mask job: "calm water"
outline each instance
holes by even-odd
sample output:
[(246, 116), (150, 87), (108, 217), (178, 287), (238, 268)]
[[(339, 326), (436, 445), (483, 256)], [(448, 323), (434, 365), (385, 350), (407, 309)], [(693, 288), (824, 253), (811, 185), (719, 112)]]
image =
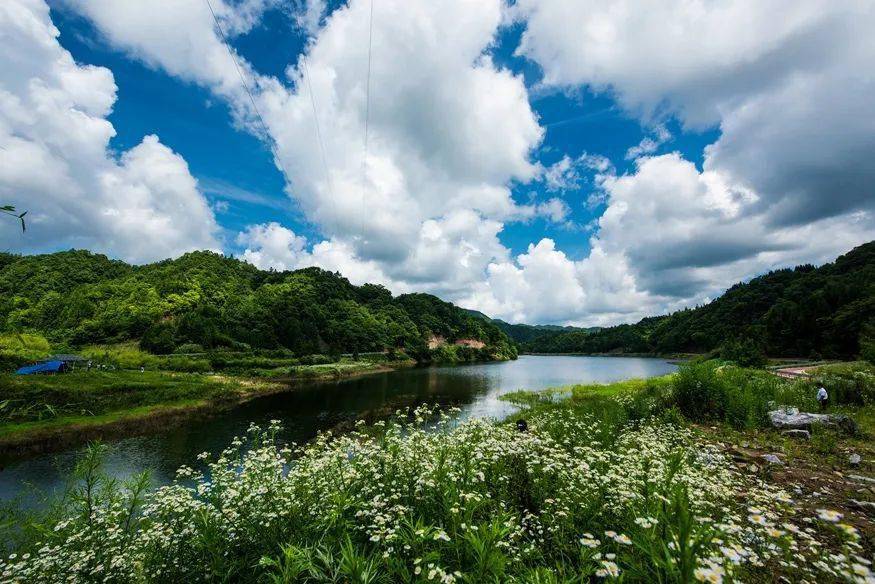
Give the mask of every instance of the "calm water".
[[(503, 418), (514, 410), (513, 406), (499, 399), (500, 395), (522, 389), (537, 390), (576, 383), (601, 383), (663, 375), (674, 370), (676, 366), (662, 359), (565, 356), (522, 356), (518, 361), (449, 367), (414, 368), (342, 381), (313, 384), (297, 388), (293, 391), (253, 400), (226, 412), (171, 428), (160, 434), (121, 439), (113, 442), (106, 468), (114, 475), (124, 477), (149, 468), (156, 484), (167, 483), (181, 464), (194, 465), (197, 454), (206, 451), (216, 454), (229, 445), (234, 436), (243, 435), (251, 422), (265, 426), (272, 419), (282, 420), (285, 440), (299, 442), (313, 438), (317, 431), (329, 429), (367, 414), (425, 403), (453, 404), (462, 408), (462, 416)], [(36, 504), (38, 494), (61, 488), (78, 451), (68, 451), (9, 463), (0, 472), (0, 500), (19, 499), (23, 502)]]

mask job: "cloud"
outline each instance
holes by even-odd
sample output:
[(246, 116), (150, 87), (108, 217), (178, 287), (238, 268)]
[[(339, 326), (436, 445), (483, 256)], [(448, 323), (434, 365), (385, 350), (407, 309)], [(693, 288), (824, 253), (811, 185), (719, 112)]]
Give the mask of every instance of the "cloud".
[[(248, 228), (237, 241), (250, 261), (262, 266), (297, 267), (314, 264), (340, 271), (355, 281), (375, 280), (397, 291), (426, 290), (511, 320), (609, 324), (687, 306), (711, 298), (731, 283), (772, 268), (804, 261), (824, 261), (871, 237), (873, 225), (872, 166), (875, 104), (872, 100), (873, 12), (862, 3), (803, 0), (792, 4), (746, 0), (730, 3), (650, 2), (646, 9), (634, 2), (519, 0), (509, 8), (498, 0), (422, 3), (382, 0), (375, 5), (367, 159), (364, 155), (369, 1), (352, 0), (323, 18), (321, 2), (307, 2), (303, 15), (312, 39), (282, 79), (261, 75), (241, 56), (237, 56), (276, 149), (277, 167), (287, 172), (287, 191), (325, 239), (309, 243), (276, 222)], [(208, 88), (230, 105), (237, 124), (260, 136), (262, 132), (230, 58), (200, 0), (143, 3), (67, 0), (94, 22), (108, 41), (149, 65)], [(563, 158), (546, 170), (530, 159), (544, 136), (521, 77), (497, 66), (488, 55), (507, 14), (526, 23), (518, 53), (540, 64), (544, 74), (539, 90), (589, 88), (607, 93), (653, 133), (627, 152), (635, 168), (619, 175), (610, 160), (593, 153)], [(574, 260), (543, 238), (515, 258), (498, 238), (506, 223), (541, 216), (554, 223), (568, 221), (569, 205), (559, 196), (521, 206), (510, 196), (513, 185), (541, 181), (552, 194), (575, 190), (592, 180), (588, 204), (605, 208), (589, 241), (589, 256)], [(671, 137), (662, 124), (675, 117), (685, 129), (721, 128), (720, 138), (706, 149), (700, 168), (676, 153), (655, 155)], [(257, 15), (236, 20), (233, 4), (216, 0), (217, 14), (233, 35), (254, 25)], [(250, 16), (267, 6), (254, 3)]]
[(565, 154), (561, 159), (544, 170), (543, 179), (548, 192), (557, 192), (577, 190), (581, 187), (583, 179), (578, 168), (578, 161), (571, 158)]
[[(501, 0), (477, 2), (413, 3), (396, 0), (381, 2), (375, 7), (370, 92), (368, 157), (364, 158), (367, 53), (370, 3), (355, 0), (333, 11), (284, 80), (260, 75), (238, 56), (275, 145), (281, 168), (287, 171), (288, 190), (308, 219), (319, 226), (333, 257), (348, 252), (348, 265), (379, 265), (379, 272), (394, 281), (407, 282), (453, 296), (481, 277), (489, 263), (509, 255), (496, 236), (505, 223), (526, 213), (512, 198), (510, 183), (530, 181), (540, 171), (529, 157), (544, 135), (529, 104), (522, 78), (496, 66), (486, 54), (502, 21)], [(95, 23), (110, 42), (150, 65), (209, 88), (232, 104), (238, 123), (257, 133), (258, 129), (231, 60), (213, 28), (210, 16), (192, 2), (152, 2), (147, 9), (134, 3), (69, 1)], [(552, 218), (562, 213), (561, 204), (551, 202), (541, 210)], [(324, 164), (313, 112), (315, 101), (327, 168)], [(218, 12), (226, 15), (232, 8), (217, 0)]]
[(575, 262), (557, 250), (551, 240), (543, 240), (513, 261), (490, 265), (488, 281), (471, 296), (468, 302), (518, 321), (534, 320), (599, 325), (633, 321), (645, 316), (682, 308), (714, 298), (731, 284), (767, 270), (807, 262), (822, 263), (871, 238), (875, 225), (871, 215), (861, 212), (821, 219), (804, 225), (772, 226), (767, 215), (750, 212), (759, 202), (753, 193), (737, 190), (720, 175), (712, 171), (700, 171), (676, 152), (656, 157), (638, 158), (635, 171), (624, 175), (609, 174), (598, 177), (607, 206), (590, 241), (590, 255)]
[(317, 33), (328, 10), (328, 5), (326, 0), (295, 0), (287, 9), (298, 26), (304, 30), (311, 36)]
[(322, 241), (313, 246), (312, 251), (307, 251), (307, 241), (305, 237), (296, 235), (293, 231), (276, 222), (270, 222), (265, 224), (253, 225), (238, 234), (236, 241), (238, 245), (245, 248), (241, 255), (242, 259), (262, 269), (293, 270), (314, 266), (327, 270), (338, 272), (355, 284), (378, 283), (385, 285), (397, 293), (408, 291), (404, 283), (395, 281), (388, 277), (375, 262), (364, 262), (355, 259), (354, 254), (343, 242), (334, 240)]
[[(704, 167), (726, 177), (726, 181), (758, 193), (757, 211), (768, 211), (768, 221), (775, 225), (801, 224), (875, 207), (875, 170), (869, 162), (875, 151), (875, 82), (875, 45), (870, 40), (875, 32), (875, 12), (866, 2), (806, 0), (791, 2), (744, 0), (726, 3), (648, 2), (646, 9), (638, 2), (624, 1), (608, 3), (520, 0), (514, 10), (527, 24), (518, 52), (537, 62), (544, 70), (544, 85), (556, 87), (585, 86), (612, 94), (630, 112), (647, 122), (675, 116), (690, 128), (720, 127), (721, 137), (706, 149)], [(656, 150), (649, 142), (630, 152), (630, 158)]]
[(545, 218), (554, 223), (564, 223), (572, 211), (565, 201), (557, 197), (553, 197), (541, 203), (536, 206), (536, 214)]
[(246, 247), (242, 255), (242, 259), (262, 269), (291, 270), (296, 269), (306, 264), (305, 259), (309, 255), (305, 250), (307, 242), (306, 238), (298, 236), (292, 231), (275, 222), (271, 222), (266, 224), (249, 226), (246, 230), (237, 235), (237, 244)]
[(629, 160), (635, 159), (645, 155), (653, 154), (658, 148), (672, 138), (671, 133), (666, 129), (664, 125), (657, 125), (654, 129), (654, 136), (646, 136), (640, 141), (638, 145), (629, 148), (626, 153), (625, 158)]
[(14, 251), (37, 251), (76, 246), (107, 252), (137, 263), (159, 259), (200, 248), (219, 249), (217, 224), (184, 159), (150, 135), (116, 159), (109, 151), (109, 141), (116, 132), (107, 118), (117, 95), (112, 73), (105, 68), (77, 64), (58, 42), (58, 32), (51, 22), (47, 5), (39, 0), (11, 0), (0, 5), (0, 38), (4, 39), (4, 65), (0, 75), (0, 198), (29, 211), (29, 228), (26, 235), (3, 229), (0, 233), (0, 247)]

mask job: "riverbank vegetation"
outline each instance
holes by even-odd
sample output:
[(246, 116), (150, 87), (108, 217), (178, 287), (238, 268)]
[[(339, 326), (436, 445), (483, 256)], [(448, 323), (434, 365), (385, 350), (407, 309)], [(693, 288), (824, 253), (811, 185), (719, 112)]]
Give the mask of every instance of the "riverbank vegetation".
[[(127, 432), (136, 431), (134, 422), (140, 418), (145, 424), (170, 412), (182, 420), (186, 413), (221, 408), (258, 395), (294, 390), (290, 383), (301, 381), (335, 380), (415, 365), (411, 360), (388, 361), (384, 358), (342, 358), (333, 360), (326, 357), (297, 359), (250, 357), (227, 360), (222, 370), (214, 370), (209, 359), (173, 358), (170, 363), (158, 362), (159, 369), (153, 369), (155, 356), (146, 354), (147, 361), (139, 360), (137, 351), (121, 350), (119, 360), (108, 357), (109, 368), (88, 370), (81, 368), (71, 373), (49, 376), (19, 376), (0, 373), (0, 451), (26, 448), (33, 443), (44, 443), (51, 438), (66, 435), (61, 444), (69, 444), (78, 432), (90, 437), (103, 426), (110, 430), (113, 426), (124, 422)], [(142, 372), (132, 367), (144, 363), (151, 367)], [(118, 362), (129, 364), (132, 368), (115, 368)], [(108, 359), (102, 348), (98, 358)]]
[[(288, 356), (399, 351), (422, 363), (432, 360), (433, 350), (445, 344), (465, 343), (483, 345), (477, 359), (507, 359), (516, 357), (516, 347), (498, 327), (432, 295), (420, 294), (392, 295), (385, 287), (369, 284), (354, 286), (339, 274), (315, 268), (281, 272), (260, 270), (245, 262), (210, 252), (195, 252), (170, 260), (135, 267), (88, 251), (72, 251), (26, 257), (0, 253), (0, 334), (13, 336), (23, 334), (40, 335), (55, 347), (72, 348), (133, 342), (151, 354), (270, 351), (287, 352)], [(7, 362), (17, 354), (6, 350)]]
[[(451, 414), (422, 408), (341, 436), (323, 435), (307, 445), (277, 444), (275, 427), (252, 430), (216, 457), (205, 454), (191, 467), (180, 468), (176, 483), (148, 493), (144, 476), (121, 485), (101, 475), (99, 449), (94, 447), (78, 466), (76, 488), (43, 518), (17, 522), (7, 536), (17, 548), (0, 566), (7, 581), (62, 581), (467, 582), (588, 582), (591, 578), (635, 582), (752, 581), (871, 582), (872, 524), (863, 513), (837, 505), (835, 483), (829, 491), (804, 489), (758, 458), (758, 471), (715, 436), (722, 430), (757, 439), (772, 435), (759, 415), (762, 391), (771, 399), (805, 405), (811, 386), (720, 363), (686, 366), (677, 376), (514, 396), (529, 427), (521, 433), (514, 424), (474, 420), (457, 423)], [(720, 406), (707, 410), (697, 407), (699, 398)], [(838, 405), (860, 411), (871, 406)]]
[(774, 271), (747, 282), (734, 285), (717, 299), (703, 306), (684, 310), (669, 315), (646, 318), (635, 324), (615, 326), (593, 331), (544, 331), (520, 342), (522, 351), (540, 353), (636, 353), (645, 354), (710, 353), (734, 360), (734, 353), (741, 349), (755, 360), (757, 355), (822, 358), (851, 359), (861, 355), (875, 361), (875, 241), (852, 250), (835, 261), (816, 268), (810, 264)]

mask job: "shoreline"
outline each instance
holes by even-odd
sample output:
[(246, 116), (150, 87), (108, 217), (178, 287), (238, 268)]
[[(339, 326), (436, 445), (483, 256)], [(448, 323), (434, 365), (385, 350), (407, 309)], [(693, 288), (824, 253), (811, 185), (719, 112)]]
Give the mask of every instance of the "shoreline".
[[(346, 381), (362, 377), (387, 373), (406, 368), (440, 366), (444, 364), (420, 364), (409, 359), (395, 362), (372, 363), (370, 367), (342, 370), (327, 368), (319, 373), (271, 377), (256, 377), (243, 374), (214, 374), (235, 383), (242, 391), (206, 398), (169, 402), (118, 410), (94, 416), (65, 416), (41, 422), (24, 422), (21, 429), (14, 429), (0, 435), (0, 472), (5, 465), (39, 455), (66, 450), (96, 440), (111, 440), (157, 433), (169, 428), (195, 420), (207, 420), (216, 415), (255, 399), (285, 393), (292, 393), (309, 384)], [(475, 363), (458, 363), (462, 365)]]
[(521, 352), (520, 355), (535, 356), (577, 356), (600, 357), (629, 358), (649, 358), (679, 361), (685, 361), (704, 355), (697, 353), (670, 353), (666, 354), (652, 353), (595, 353), (573, 352)]
[(55, 418), (44, 422), (28, 422), (20, 424), (23, 428), (0, 435), (0, 470), (8, 463), (38, 455), (67, 449), (95, 440), (106, 440), (151, 434), (195, 419), (208, 419), (217, 414), (257, 398), (295, 391), (301, 387), (313, 383), (346, 380), (388, 372), (416, 365), (405, 361), (395, 367), (379, 364), (369, 368), (346, 371), (328, 371), (311, 376), (290, 376), (279, 378), (255, 378), (243, 375), (219, 375), (237, 383), (242, 392), (200, 399), (178, 401), (118, 410), (94, 416), (71, 416)]

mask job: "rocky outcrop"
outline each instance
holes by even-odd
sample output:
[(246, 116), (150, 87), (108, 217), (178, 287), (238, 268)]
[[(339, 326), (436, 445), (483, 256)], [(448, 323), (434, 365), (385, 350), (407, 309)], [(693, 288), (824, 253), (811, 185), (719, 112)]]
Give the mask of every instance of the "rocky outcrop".
[(454, 344), (457, 346), (462, 346), (477, 349), (483, 349), (486, 345), (484, 342), (476, 339), (457, 339)]
[(443, 336), (437, 335), (430, 335), (427, 340), (427, 345), (428, 349), (433, 350), (447, 344), (446, 340)]
[(810, 430), (812, 426), (819, 426), (835, 428), (849, 434), (857, 434), (857, 425), (852, 419), (845, 415), (837, 414), (824, 414), (801, 412), (796, 408), (783, 408), (768, 412), (773, 427), (782, 430)]

